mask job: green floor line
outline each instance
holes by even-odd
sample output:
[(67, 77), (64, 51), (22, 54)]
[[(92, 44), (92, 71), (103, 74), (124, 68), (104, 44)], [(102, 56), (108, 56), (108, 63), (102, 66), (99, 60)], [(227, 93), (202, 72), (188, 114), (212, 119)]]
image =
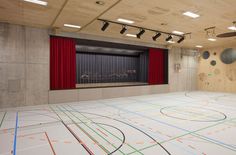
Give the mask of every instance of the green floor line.
[[(208, 128), (216, 126), (220, 124), (222, 124), (229, 121), (236, 120), (236, 118), (231, 118), (233, 119), (222, 121), (224, 122), (220, 122), (216, 124), (211, 125), (204, 128), (199, 129), (185, 134), (175, 137), (172, 138), (165, 141), (160, 142), (160, 144), (163, 144), (170, 141), (177, 139), (181, 137), (183, 137), (187, 135), (191, 135), (196, 136), (200, 138), (209, 142), (213, 143), (214, 142), (205, 139), (199, 136), (202, 136), (197, 134), (194, 132), (198, 132)], [(139, 149), (139, 151), (141, 151), (157, 145), (158, 144), (154, 144), (154, 145), (149, 146)], [(233, 151), (236, 151), (234, 150), (219, 144), (215, 143), (214, 144), (220, 145), (222, 147), (229, 149)], [(131, 154), (136, 152), (130, 152), (132, 153), (128, 153)]]
[[(139, 151), (143, 151), (143, 150), (156, 146), (160, 146), (158, 144), (154, 144), (140, 149), (139, 150)], [(129, 155), (135, 153), (135, 151), (131, 152), (126, 155)]]
[(171, 141), (184, 136), (191, 134), (193, 134), (200, 131), (210, 128), (216, 126), (220, 124), (223, 124), (229, 121), (234, 120), (236, 119), (236, 118), (231, 118), (233, 119), (223, 121), (209, 126), (203, 128), (190, 132), (180, 135), (176, 137), (174, 137), (168, 140), (160, 142), (161, 144), (164, 143)]
[[(97, 132), (85, 123), (82, 123), (86, 126), (101, 138), (113, 146), (113, 148), (117, 148), (116, 147), (115, 145), (111, 143), (102, 136)], [(68, 110), (64, 107), (62, 106), (65, 110), (75, 117), (81, 121), (80, 119)], [(102, 147), (106, 150), (107, 150), (107, 154), (108, 153), (110, 152), (106, 149), (105, 148), (104, 146), (100, 145)], [(73, 119), (68, 115), (69, 118), (75, 123), (77, 122), (73, 121)], [(122, 151), (118, 150), (118, 151), (124, 155), (125, 155)], [(61, 109), (63, 113), (64, 112), (66, 114), (63, 110), (59, 107), (60, 111)], [(77, 125), (76, 123), (75, 125), (79, 127), (78, 123)], [(81, 131), (85, 131), (85, 132), (87, 131), (83, 130)], [(88, 132), (87, 134), (89, 135)], [(81, 130), (81, 127), (80, 128)]]
[[(102, 125), (96, 124), (98, 126), (107, 132), (111, 135), (115, 137), (121, 141), (123, 141), (121, 139), (112, 133), (101, 126)], [(86, 118), (87, 118), (87, 120), (93, 121), (92, 120), (88, 118), (81, 113), (75, 109), (73, 108), (69, 105), (66, 106), (69, 106), (72, 110), (76, 111), (81, 115)], [(137, 151), (139, 150), (135, 148), (129, 144), (126, 145), (128, 146), (134, 150), (136, 150), (133, 152), (136, 152), (140, 154), (145, 155), (139, 151)]]
[(7, 112), (5, 112), (2, 119), (0, 125), (0, 129), (2, 125)]
[[(72, 118), (68, 116), (68, 115), (61, 110), (58, 111), (65, 113), (64, 114), (64, 115), (68, 117), (73, 123), (74, 124), (84, 132), (85, 134), (95, 142), (97, 143), (100, 148), (101, 146), (101, 149), (105, 151), (107, 153), (109, 153), (109, 151), (101, 145), (91, 136), (83, 129), (77, 124), (74, 123), (77, 123), (72, 120), (74, 119), (71, 119)], [(50, 107), (54, 112), (54, 114), (55, 112), (57, 116), (63, 121), (63, 120), (55, 110), (51, 107)]]

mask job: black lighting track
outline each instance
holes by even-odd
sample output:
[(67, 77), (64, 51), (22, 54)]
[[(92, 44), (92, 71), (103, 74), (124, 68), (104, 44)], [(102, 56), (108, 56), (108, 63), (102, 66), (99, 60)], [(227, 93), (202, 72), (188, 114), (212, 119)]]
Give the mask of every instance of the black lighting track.
[(182, 35), (175, 34), (167, 32), (156, 30), (148, 28), (141, 27), (133, 25), (122, 23), (108, 20), (104, 19), (99, 19), (101, 18), (97, 19), (97, 20), (105, 22), (113, 23), (114, 24), (123, 25), (124, 27), (124, 25), (128, 27), (131, 27), (136, 28), (140, 30), (141, 29), (150, 31), (155, 32), (157, 32), (168, 35), (176, 36), (181, 38), (188, 34), (189, 34), (191, 33), (186, 33)]

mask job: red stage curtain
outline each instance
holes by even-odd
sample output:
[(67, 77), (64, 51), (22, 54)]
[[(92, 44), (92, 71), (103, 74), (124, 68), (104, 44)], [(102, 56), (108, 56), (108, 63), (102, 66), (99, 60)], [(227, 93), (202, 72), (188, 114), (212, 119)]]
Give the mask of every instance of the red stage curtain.
[(164, 81), (164, 50), (162, 49), (157, 49), (151, 48), (149, 51), (149, 70), (148, 79), (148, 83), (152, 85), (153, 84), (162, 84), (166, 83)]
[(76, 44), (74, 39), (59, 37), (51, 37), (50, 40), (50, 86), (51, 90), (62, 89), (70, 89), (75, 88), (76, 84), (76, 51), (75, 46)]

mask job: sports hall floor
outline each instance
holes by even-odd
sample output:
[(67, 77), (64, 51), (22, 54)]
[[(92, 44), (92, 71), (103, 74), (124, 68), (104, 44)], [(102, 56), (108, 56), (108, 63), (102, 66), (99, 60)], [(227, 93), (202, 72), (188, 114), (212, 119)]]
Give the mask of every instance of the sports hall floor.
[(0, 116), (0, 155), (10, 155), (15, 151), (19, 155), (79, 155), (90, 155), (101, 155), (105, 154), (122, 155), (142, 155), (146, 154), (153, 155), (236, 155), (236, 137), (234, 136), (236, 132), (236, 104), (236, 95), (225, 93), (214, 93), (197, 91), (195, 92), (183, 92), (130, 97), (91, 101), (87, 101), (76, 103), (57, 104), (7, 109), (1, 109)]

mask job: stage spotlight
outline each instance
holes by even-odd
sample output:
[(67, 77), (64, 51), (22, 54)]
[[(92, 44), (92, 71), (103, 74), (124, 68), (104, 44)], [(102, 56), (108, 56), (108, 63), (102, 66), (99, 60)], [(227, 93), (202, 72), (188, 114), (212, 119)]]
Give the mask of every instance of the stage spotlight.
[(154, 42), (155, 41), (156, 41), (157, 38), (161, 36), (161, 33), (157, 33), (156, 35), (152, 37)]
[(126, 26), (123, 26), (123, 27), (120, 32), (120, 34), (124, 34), (125, 33), (127, 29)]
[(103, 31), (105, 31), (109, 25), (109, 23), (105, 21), (104, 20), (103, 25), (101, 29)]
[(177, 43), (181, 43), (185, 38), (184, 36), (180, 38), (177, 42)]
[(139, 38), (140, 40), (141, 37), (145, 32), (144, 28), (143, 30), (142, 28), (138, 34), (137, 33), (137, 38)]
[(171, 40), (172, 38), (172, 36), (170, 34), (166, 39), (167, 42)]

